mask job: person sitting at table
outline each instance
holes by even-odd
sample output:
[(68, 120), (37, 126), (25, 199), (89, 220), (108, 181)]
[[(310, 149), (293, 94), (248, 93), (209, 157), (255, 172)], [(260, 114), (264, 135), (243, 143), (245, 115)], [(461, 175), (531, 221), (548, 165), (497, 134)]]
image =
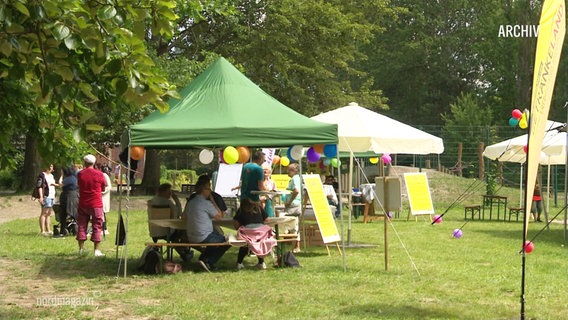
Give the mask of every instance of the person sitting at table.
[(336, 206), (338, 205), (338, 200), (336, 192), (334, 188), (333, 184), (335, 180), (333, 176), (330, 175), (325, 178), (325, 181), (323, 185), (325, 194), (329, 205)]
[(156, 194), (150, 201), (151, 207), (156, 208), (170, 208), (170, 217), (173, 219), (177, 219), (181, 217), (182, 210), (181, 209), (181, 204), (178, 197), (172, 191), (172, 185), (168, 183), (164, 183), (159, 186)]
[[(264, 186), (265, 190), (270, 191), (276, 191), (276, 187), (275, 182), (271, 179), (272, 167), (267, 163), (262, 163), (262, 167), (264, 175)], [(263, 205), (264, 209), (269, 217), (275, 217), (274, 209), (272, 200), (273, 196), (268, 194), (264, 195), (261, 195), (259, 199)]]
[[(213, 225), (213, 220), (221, 220), (224, 214), (216, 204), (212, 195), (210, 178), (206, 175), (202, 175), (198, 179), (195, 186), (196, 194), (187, 204), (184, 211), (184, 215), (186, 218), (186, 230), (188, 241), (195, 243), (226, 243), (225, 236), (217, 231)], [(200, 256), (198, 263), (201, 268), (208, 272), (216, 270), (216, 263), (230, 247), (229, 245), (222, 245), (218, 246), (207, 246)]]
[[(180, 219), (182, 211), (180, 201), (176, 194), (172, 192), (172, 185), (168, 183), (164, 183), (159, 186), (156, 194), (150, 201), (150, 206), (153, 208), (170, 208), (170, 219)], [(176, 242), (187, 243), (186, 233), (182, 230), (175, 230), (167, 237), (169, 241)], [(188, 247), (174, 247), (184, 262), (190, 261), (193, 257), (193, 251)], [(155, 238), (154, 241), (158, 241)]]
[(260, 204), (245, 198), (233, 219), (234, 228), (238, 230), (237, 234), (238, 238), (246, 241), (247, 246), (240, 247), (237, 259), (237, 271), (244, 268), (243, 261), (249, 250), (257, 256), (258, 263), (255, 267), (263, 271), (267, 268), (263, 258), (276, 246), (276, 241), (274, 237), (274, 233), (271, 227), (264, 224), (268, 218), (267, 214)]
[[(301, 183), (301, 179), (299, 173), (299, 163), (291, 163), (287, 168), (288, 175), (290, 178), (289, 183), (286, 189), (292, 193), (286, 195), (284, 200), (285, 210), (285, 215), (298, 217), (301, 215), (301, 211), (302, 197), (301, 192), (302, 188)], [(299, 221), (297, 221), (295, 230), (298, 234), (297, 242), (293, 250), (294, 254), (300, 252), (300, 240)]]

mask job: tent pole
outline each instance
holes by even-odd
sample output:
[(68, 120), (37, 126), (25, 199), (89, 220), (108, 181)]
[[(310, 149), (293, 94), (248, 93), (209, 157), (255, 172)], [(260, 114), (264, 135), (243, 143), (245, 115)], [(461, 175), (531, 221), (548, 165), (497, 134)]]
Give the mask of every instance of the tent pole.
[(353, 159), (354, 155), (352, 151), (350, 151), (349, 165), (348, 184), (348, 191), (347, 189), (348, 194), (349, 206), (348, 227), (348, 246), (351, 245), (351, 216), (353, 213), (352, 193), (353, 187), (352, 174), (353, 176)]
[[(341, 236), (342, 246), (342, 257), (343, 269), (345, 273), (346, 271), (346, 257), (345, 246), (344, 227), (344, 219), (342, 211), (343, 206), (341, 194), (342, 194), (342, 183), (338, 183), (338, 195), (339, 193), (338, 202), (338, 206), (337, 210), (339, 210), (340, 226), (341, 232), (342, 238)], [(340, 181), (341, 179), (341, 167), (339, 164), (337, 167), (337, 172), (336, 177), (338, 177)], [(339, 152), (339, 148), (337, 148), (337, 152), (336, 156), (339, 162), (340, 157)], [(332, 171), (333, 173), (333, 168)]]

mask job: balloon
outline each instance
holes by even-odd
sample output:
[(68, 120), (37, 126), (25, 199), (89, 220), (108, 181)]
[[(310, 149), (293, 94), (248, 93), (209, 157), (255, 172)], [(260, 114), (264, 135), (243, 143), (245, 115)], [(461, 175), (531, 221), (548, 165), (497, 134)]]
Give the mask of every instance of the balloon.
[(244, 146), (240, 146), (235, 149), (237, 150), (239, 155), (238, 158), (237, 162), (242, 163), (247, 163), (250, 158), (250, 151), (248, 147)]
[(518, 124), (521, 129), (526, 129), (528, 126), (527, 118), (525, 114), (524, 113), (521, 119), (520, 119)]
[(392, 212), (389, 211), (387, 214), (387, 217), (390, 219), (392, 219)]
[(518, 125), (519, 124), (519, 120), (514, 118), (510, 118), (509, 121), (509, 125), (514, 127)]
[(379, 158), (377, 157), (373, 157), (369, 158), (370, 163), (373, 164), (377, 164), (379, 160)]
[(275, 165), (279, 164), (281, 160), (280, 156), (276, 155), (274, 155), (272, 159), (272, 163)]
[(224, 161), (228, 164), (232, 164), (236, 163), (239, 158), (239, 153), (236, 148), (232, 147), (233, 146), (229, 146), (225, 148), (223, 152), (223, 157)]
[(327, 144), (329, 145), (325, 145), (324, 148), (323, 152), (326, 157), (332, 158), (337, 156), (337, 145), (333, 144)]
[(288, 149), (288, 158), (295, 161), (299, 161), (301, 158), (303, 154), (303, 147), (300, 145), (295, 145)]
[(219, 154), (219, 159), (220, 163), (226, 163), (226, 161), (224, 159), (223, 152), (224, 154), (223, 150), (221, 150), (217, 153)]
[(131, 153), (130, 157), (135, 160), (139, 160), (143, 158), (144, 154), (144, 147), (140, 146), (132, 146), (130, 152)]
[(280, 164), (285, 167), (289, 165), (290, 163), (290, 159), (284, 156), (280, 158)]
[(523, 114), (519, 109), (515, 109), (513, 110), (512, 111), (512, 117), (517, 120), (520, 120)]
[(463, 234), (463, 231), (460, 229), (454, 229), (453, 232), (453, 237), (456, 238), (461, 238)]
[(320, 154), (320, 155), (324, 153), (324, 145), (322, 144), (317, 144), (313, 146), (313, 148), (316, 152)]
[(442, 216), (440, 215), (434, 215), (433, 219), (434, 223), (439, 224), (442, 222)]
[(326, 166), (329, 166), (331, 164), (331, 160), (330, 158), (326, 158), (323, 160), (323, 164)]
[(310, 147), (307, 151), (307, 158), (309, 162), (315, 162), (319, 161), (319, 160), (321, 156), (318, 152), (317, 153), (313, 147)]
[(390, 164), (392, 160), (389, 154), (383, 154), (381, 157), (382, 161), (386, 164)]
[(524, 145), (523, 148), (524, 153), (527, 153), (528, 149), (528, 146), (526, 145)]
[(336, 158), (332, 158), (330, 161), (332, 166), (335, 168), (336, 168), (341, 165), (341, 161)]
[(530, 241), (526, 241), (525, 244), (525, 248), (524, 248), (526, 253), (531, 253), (534, 249), (534, 244)]
[(211, 150), (203, 149), (199, 154), (199, 159), (202, 164), (207, 164), (211, 163), (214, 158), (214, 154)]

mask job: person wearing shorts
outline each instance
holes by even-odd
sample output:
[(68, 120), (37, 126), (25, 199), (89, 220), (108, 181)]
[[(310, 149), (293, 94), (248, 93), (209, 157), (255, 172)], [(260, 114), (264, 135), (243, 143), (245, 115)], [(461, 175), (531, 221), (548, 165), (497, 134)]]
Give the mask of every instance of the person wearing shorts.
[(99, 247), (101, 239), (102, 224), (104, 215), (103, 208), (102, 194), (106, 187), (106, 182), (102, 172), (94, 168), (96, 160), (95, 156), (89, 154), (83, 157), (85, 168), (78, 173), (79, 200), (79, 204), (77, 221), (78, 229), (77, 238), (79, 249), (79, 255), (84, 255), (84, 243), (87, 238), (87, 228), (90, 219), (92, 222), (92, 231), (91, 240), (94, 244), (94, 255), (97, 257), (104, 256)]
[(41, 206), (41, 211), (40, 215), (39, 220), (41, 235), (48, 237), (53, 233), (50, 229), (50, 218), (55, 200), (55, 188), (56, 184), (52, 173), (54, 170), (53, 164), (49, 164), (41, 174), (38, 178), (36, 186), (39, 190), (40, 196), (38, 200)]

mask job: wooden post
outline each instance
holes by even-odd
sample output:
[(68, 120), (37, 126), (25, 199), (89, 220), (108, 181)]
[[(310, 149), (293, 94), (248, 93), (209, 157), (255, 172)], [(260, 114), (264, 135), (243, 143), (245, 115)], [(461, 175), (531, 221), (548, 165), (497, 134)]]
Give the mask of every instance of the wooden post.
[(460, 141), (460, 143), (458, 143), (458, 153), (457, 170), (458, 176), (462, 177), (463, 176), (462, 169), (462, 159), (463, 149), (463, 145)]

